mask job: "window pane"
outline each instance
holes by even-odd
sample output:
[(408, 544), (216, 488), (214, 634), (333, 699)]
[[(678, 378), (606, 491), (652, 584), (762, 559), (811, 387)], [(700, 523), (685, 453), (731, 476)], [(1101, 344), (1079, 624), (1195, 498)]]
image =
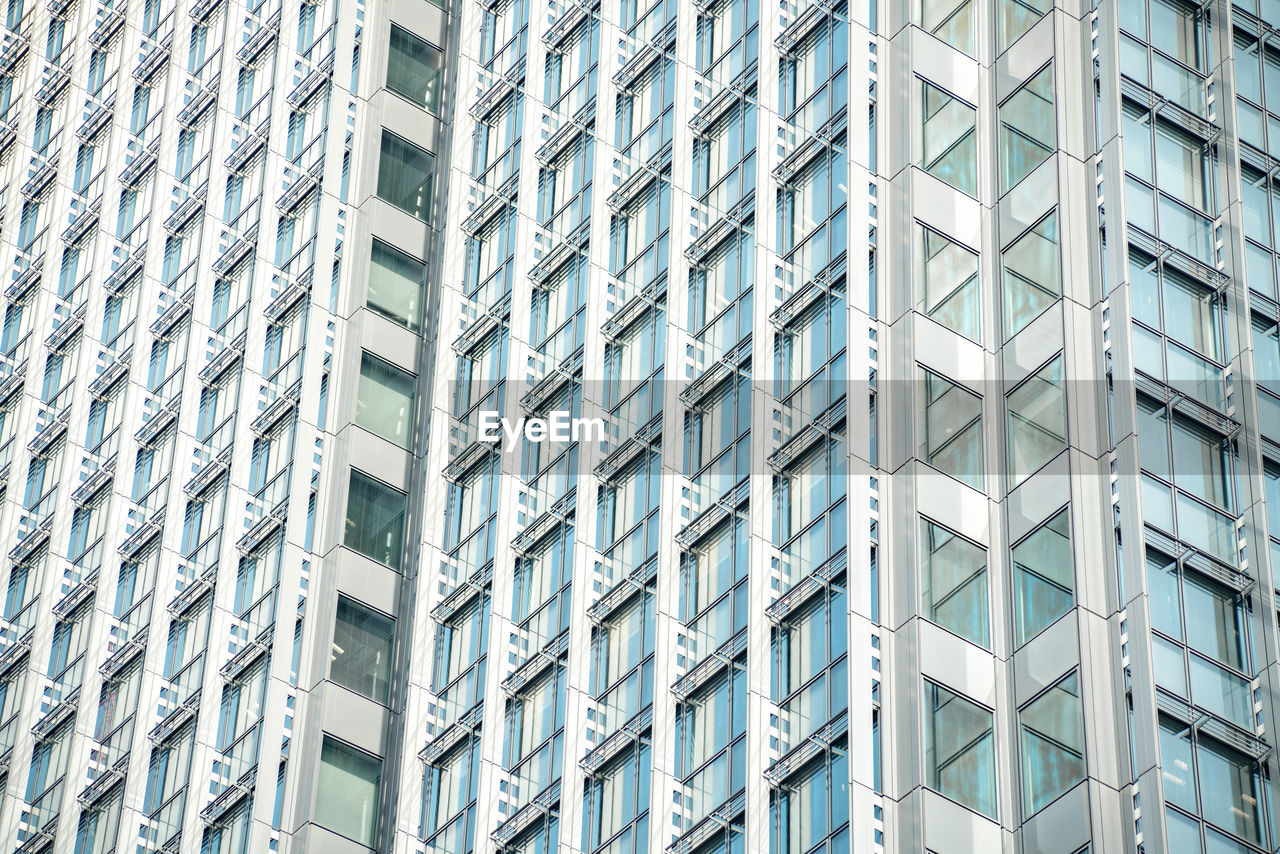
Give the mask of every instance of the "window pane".
[(386, 87), (433, 112), (439, 111), (441, 68), (443, 56), (441, 52), (413, 34), (392, 23)]
[(400, 568), (406, 499), (405, 495), (353, 469), (351, 473), (344, 540), (345, 545), (361, 553), (396, 569)]
[(1172, 420), (1172, 448), (1175, 472), (1175, 482), (1178, 487), (1204, 500), (1224, 509), (1230, 509), (1231, 497), (1229, 450), (1223, 437), (1190, 421), (1175, 416)]
[(374, 846), (378, 803), (381, 760), (338, 742), (326, 736), (323, 743), (317, 786), (315, 814), (318, 823), (331, 830), (370, 847)]
[(1061, 269), (1055, 211), (1006, 249), (1002, 257), (1004, 293), (1004, 319), (1006, 339), (1014, 335), (1044, 311), (1061, 296)]
[(1156, 121), (1155, 150), (1158, 182), (1161, 190), (1200, 210), (1211, 213), (1209, 186), (1209, 163), (1207, 147), (1200, 141), (1163, 121)]
[(1081, 701), (1077, 676), (1072, 674), (1051, 688), (1021, 711), (1020, 720), (1024, 793), (1024, 810), (1028, 816), (1039, 810), (1084, 778), (1085, 767), (1084, 763)]
[(1219, 357), (1219, 307), (1217, 295), (1204, 286), (1183, 277), (1167, 267), (1164, 271), (1164, 312), (1167, 335), (1216, 361)]
[(389, 618), (340, 595), (331, 654), (330, 679), (380, 703), (388, 702), (394, 622)]
[(1015, 619), (1016, 643), (1021, 645), (1066, 613), (1072, 605), (1074, 589), (1069, 510), (1064, 509), (1012, 549), (1015, 577)]
[(940, 686), (926, 682), (925, 689), (926, 715), (926, 771), (930, 788), (994, 819), (996, 813), (994, 760), (993, 717), (991, 712)]
[(1208, 738), (1199, 737), (1196, 754), (1199, 769), (1200, 789), (1203, 800), (1203, 817), (1209, 821), (1254, 843), (1260, 842), (1258, 806), (1260, 796), (1259, 782), (1252, 764), (1244, 756), (1225, 746), (1220, 746)]
[(1237, 670), (1246, 671), (1244, 620), (1243, 604), (1238, 596), (1213, 582), (1187, 573), (1183, 590), (1186, 618), (1188, 644), (1197, 650)]
[(1193, 68), (1200, 68), (1201, 60), (1200, 27), (1201, 15), (1195, 6), (1174, 0), (1150, 0), (1150, 39), (1153, 46)]
[(372, 258), (367, 291), (367, 304), (369, 308), (416, 332), (420, 327), (424, 282), (426, 269), (423, 263), (381, 241), (374, 239), (372, 247)]
[(975, 53), (974, 42), (973, 0), (922, 0), (920, 17), (922, 27), (946, 43), (971, 56)]
[(964, 246), (922, 226), (920, 232), (922, 257), (921, 264), (922, 289), (920, 310), (935, 321), (972, 340), (979, 340), (979, 256)]
[(409, 448), (416, 376), (366, 352), (362, 357), (361, 372), (356, 405), (356, 424), (402, 447)]
[(997, 0), (997, 52), (1001, 53), (1036, 23), (1053, 5), (1046, 0)]
[(1159, 723), (1159, 734), (1162, 772), (1165, 798), (1168, 802), (1195, 812), (1199, 810), (1193, 777), (1192, 752), (1188, 730), (1185, 725), (1168, 718), (1161, 717)]
[(1056, 124), (1054, 111), (1053, 68), (1050, 64), (1029, 81), (999, 108), (1001, 192), (1006, 192), (1018, 183), (1052, 154), (1056, 144)]
[(377, 193), (378, 197), (426, 222), (430, 222), (430, 209), (435, 159), (433, 155), (384, 129), (382, 137)]
[(922, 548), (922, 579), (923, 613), (929, 620), (986, 648), (989, 644), (987, 575), (985, 549), (937, 525), (922, 519), (921, 526)]
[(925, 400), (923, 408), (922, 441), (919, 456), (930, 465), (977, 489), (983, 489), (983, 462), (981, 400), (977, 395), (929, 371), (925, 371), (923, 386)]
[(1201, 854), (1200, 823), (1175, 810), (1166, 807), (1165, 811), (1169, 845), (1167, 850), (1181, 854)]
[(923, 83), (922, 113), (923, 117), (923, 168), (932, 175), (971, 196), (977, 197), (976, 116), (976, 109), (960, 101), (949, 93), (928, 83)]
[(1065, 397), (1062, 372), (1062, 359), (1060, 355), (1024, 382), (1008, 395), (1008, 447), (1010, 476), (1015, 484), (1035, 472), (1066, 447)]

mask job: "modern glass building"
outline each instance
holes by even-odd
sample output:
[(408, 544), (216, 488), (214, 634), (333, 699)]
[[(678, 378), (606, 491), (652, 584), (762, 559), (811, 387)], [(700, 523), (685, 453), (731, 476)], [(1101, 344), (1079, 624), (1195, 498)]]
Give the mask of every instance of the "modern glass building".
[(0, 851), (70, 854), (488, 854), (837, 854), (841, 852), (1251, 854), (1280, 851), (1280, 609), (1280, 5), (1262, 2), (967, 0), (782, 0), (454, 0), (7, 0), (0, 35), (0, 611)]

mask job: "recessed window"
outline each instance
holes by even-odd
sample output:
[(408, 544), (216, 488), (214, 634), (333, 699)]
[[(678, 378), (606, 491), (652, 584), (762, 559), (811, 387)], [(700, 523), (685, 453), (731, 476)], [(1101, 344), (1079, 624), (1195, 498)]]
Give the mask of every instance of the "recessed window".
[(349, 746), (326, 735), (323, 741), (317, 784), (317, 791), (314, 815), (321, 826), (369, 847), (374, 847), (379, 797), (381, 759)]
[(404, 448), (409, 448), (416, 376), (365, 351), (362, 357), (355, 418), (356, 424)]
[(1062, 361), (1060, 354), (1023, 382), (1007, 396), (1008, 418), (1008, 462), (1010, 479), (1015, 485), (1037, 471), (1066, 448), (1066, 407)]
[(1015, 626), (1015, 642), (1020, 646), (1066, 613), (1074, 602), (1074, 577), (1071, 547), (1069, 511), (1065, 508), (1013, 547)]
[(370, 309), (415, 332), (420, 330), (426, 264), (381, 241), (374, 239), (372, 244), (371, 263), (367, 289), (367, 304)]
[(1023, 784), (1023, 807), (1025, 815), (1030, 816), (1047, 805), (1084, 778), (1085, 773), (1083, 729), (1079, 679), (1073, 672), (1036, 698), (1019, 713)]
[(924, 398), (921, 414), (921, 440), (919, 455), (929, 465), (979, 490), (983, 489), (982, 400), (978, 395), (926, 369), (921, 384)]
[(977, 198), (976, 108), (960, 100), (950, 93), (927, 82), (922, 82), (923, 168), (930, 174), (966, 194)]
[(429, 223), (435, 159), (434, 155), (394, 134), (384, 130), (382, 135), (377, 193), (378, 197), (425, 222)]
[(396, 569), (401, 567), (404, 521), (407, 498), (405, 494), (353, 469), (351, 473), (345, 526), (344, 544), (358, 552)]
[(978, 341), (980, 336), (979, 255), (973, 251), (933, 230), (919, 226), (921, 258), (919, 309), (933, 320), (973, 341)]
[(973, 0), (921, 0), (920, 15), (921, 26), (927, 31), (953, 47), (971, 56), (975, 53), (974, 42)]
[(987, 586), (987, 554), (984, 548), (947, 529), (921, 518), (921, 558), (923, 614), (928, 620), (985, 648), (989, 647), (988, 591)]
[(434, 113), (439, 109), (443, 53), (425, 41), (393, 23), (391, 29), (386, 87)]
[(926, 737), (926, 776), (929, 787), (975, 811), (992, 818), (996, 816), (994, 725), (992, 712), (939, 685), (925, 682)]
[(1026, 32), (1052, 8), (1052, 3), (1047, 0), (997, 0), (996, 8), (997, 30), (997, 53), (1001, 53)]
[(1006, 192), (1028, 175), (1052, 154), (1056, 146), (1056, 122), (1054, 108), (1053, 67), (1048, 65), (1026, 83), (999, 108), (999, 129), (1001, 192)]
[(1006, 341), (1040, 315), (1062, 296), (1061, 268), (1055, 210), (1007, 247), (1002, 256), (1004, 300), (1004, 326)]
[(333, 681), (380, 703), (388, 702), (391, 668), (391, 660), (394, 632), (394, 621), (388, 617), (344, 596), (340, 596), (331, 651), (330, 677)]

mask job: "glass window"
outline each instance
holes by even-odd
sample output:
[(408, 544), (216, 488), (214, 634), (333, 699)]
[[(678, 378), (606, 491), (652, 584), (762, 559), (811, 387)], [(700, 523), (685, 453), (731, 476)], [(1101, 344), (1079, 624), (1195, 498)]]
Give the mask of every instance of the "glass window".
[(410, 433), (415, 391), (416, 376), (364, 351), (362, 356), (360, 378), (356, 406), (355, 424), (404, 448), (410, 447)]
[(925, 369), (922, 385), (925, 397), (922, 413), (920, 457), (931, 466), (979, 490), (983, 488), (983, 463), (981, 398), (967, 389)]
[[(776, 791), (772, 800), (776, 836), (774, 851), (799, 852), (846, 852), (851, 850), (846, 828), (849, 817), (849, 772), (846, 746), (842, 740), (809, 767), (797, 773), (794, 781)], [(818, 845), (828, 837), (832, 837), (827, 846)]]
[(399, 569), (401, 564), (404, 523), (407, 496), (353, 468), (351, 474), (343, 545), (394, 568)]
[(1163, 715), (1159, 718), (1159, 737), (1165, 801), (1198, 813), (1198, 800), (1196, 790), (1189, 727)]
[(1056, 147), (1056, 121), (1054, 109), (1053, 65), (1046, 66), (1026, 83), (999, 108), (999, 128), (1001, 192), (1006, 192), (1018, 183), (1051, 155)]
[(613, 844), (607, 850), (611, 852), (639, 852), (647, 850), (649, 801), (651, 766), (651, 746), (643, 742), (625, 751), (622, 757), (587, 782), (584, 799), (587, 851), (596, 850), (601, 844), (613, 840)]
[(1061, 268), (1055, 210), (1006, 248), (1002, 255), (1004, 298), (1004, 326), (1006, 340), (1014, 335), (1042, 313), (1062, 295)]
[(1037, 471), (1050, 460), (1066, 448), (1066, 420), (1062, 357), (1060, 354), (1022, 383), (1007, 396), (1008, 430), (1007, 442), (1009, 472), (1012, 482), (1016, 484)]
[(1052, 4), (1046, 0), (997, 0), (996, 8), (997, 28), (997, 53), (1002, 53), (1015, 41), (1029, 30), (1042, 17), (1052, 8)]
[(993, 731), (994, 719), (991, 711), (939, 685), (925, 682), (926, 726), (925, 762), (927, 782), (930, 788), (988, 817), (996, 818), (995, 752)]
[(921, 269), (920, 274), (922, 285), (919, 310), (934, 320), (971, 340), (978, 341), (980, 333), (980, 312), (979, 255), (966, 247), (926, 227), (920, 226)]
[(976, 109), (961, 101), (951, 94), (927, 82), (922, 82), (923, 168), (932, 175), (971, 196), (977, 197)]
[(1196, 751), (1203, 815), (1205, 819), (1255, 844), (1260, 842), (1261, 831), (1258, 804), (1261, 797), (1259, 776), (1252, 762), (1236, 751), (1209, 738), (1199, 737), (1197, 741)]
[(367, 290), (367, 304), (370, 309), (416, 332), (420, 329), (423, 296), (426, 267), (424, 263), (375, 238), (372, 245), (371, 265)]
[(387, 87), (432, 112), (438, 112), (441, 93), (441, 70), (443, 58), (442, 52), (406, 30), (393, 23), (391, 29), (387, 75)]
[(989, 647), (989, 630), (986, 549), (922, 517), (921, 522), (921, 581), (924, 616), (933, 622), (985, 648)]
[(425, 222), (430, 222), (431, 203), (435, 158), (432, 154), (388, 131), (384, 130), (382, 135), (377, 196)]
[(1074, 602), (1074, 581), (1069, 510), (1065, 508), (1013, 547), (1015, 626), (1015, 642), (1019, 647), (1066, 613)]
[(926, 30), (951, 46), (971, 56), (975, 54), (974, 37), (973, 5), (972, 0), (921, 0), (920, 15), (921, 26)]
[[(426, 768), (428, 797), (424, 825), (425, 834), (433, 834), (476, 799), (480, 764), (480, 740), (474, 738), (463, 741), (463, 746)], [(471, 846), (466, 844), (455, 850), (462, 850)], [(468, 827), (461, 827), (462, 832), (470, 831)]]
[(379, 799), (381, 759), (346, 745), (326, 735), (323, 741), (314, 814), (320, 825), (369, 847), (374, 847)]
[(1028, 704), (1018, 715), (1021, 737), (1024, 814), (1029, 816), (1044, 807), (1085, 777), (1081, 699), (1077, 674), (1072, 673)]
[(380, 703), (388, 702), (389, 694), (394, 626), (393, 620), (345, 596), (339, 596), (335, 629), (331, 652), (330, 679)]
[(1192, 700), (1196, 705), (1246, 729), (1252, 729), (1256, 725), (1250, 681), (1253, 671), (1249, 657), (1244, 600), (1240, 595), (1193, 571), (1187, 571), (1170, 558), (1148, 549), (1147, 570), (1151, 623), (1157, 634), (1153, 636), (1152, 646), (1156, 683), (1162, 689)]

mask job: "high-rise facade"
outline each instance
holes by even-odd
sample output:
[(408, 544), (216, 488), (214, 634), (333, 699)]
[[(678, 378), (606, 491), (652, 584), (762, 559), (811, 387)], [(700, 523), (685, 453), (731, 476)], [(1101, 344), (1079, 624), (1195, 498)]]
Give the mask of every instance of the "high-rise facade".
[(910, 3), (593, 0), (193, 0), (9, 0), (0, 36), (0, 260), (6, 265), (0, 334), (0, 847), (24, 853), (661, 852), (1177, 852), (1277, 852), (1275, 735), (1280, 717), (1280, 270), (1280, 6), (1169, 1), (914, 0)]

